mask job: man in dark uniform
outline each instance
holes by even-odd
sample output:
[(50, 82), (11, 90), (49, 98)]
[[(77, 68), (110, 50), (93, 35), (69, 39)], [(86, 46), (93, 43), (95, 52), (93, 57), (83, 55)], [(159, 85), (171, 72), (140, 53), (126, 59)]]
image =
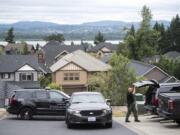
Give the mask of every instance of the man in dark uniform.
[(136, 91), (135, 86), (130, 87), (128, 88), (127, 97), (127, 103), (128, 113), (127, 111), (125, 122), (130, 122), (129, 119), (130, 114), (131, 116), (131, 112), (133, 112), (135, 120), (135, 122), (140, 122), (140, 120), (138, 120), (138, 115), (136, 105), (135, 95)]

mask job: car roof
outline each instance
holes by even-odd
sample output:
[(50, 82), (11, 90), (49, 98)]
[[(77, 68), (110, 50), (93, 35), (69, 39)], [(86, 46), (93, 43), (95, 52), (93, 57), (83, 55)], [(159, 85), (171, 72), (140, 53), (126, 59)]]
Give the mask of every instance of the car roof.
[(80, 95), (83, 94), (81, 95), (86, 94), (102, 94), (99, 92), (75, 92), (71, 95)]
[(180, 86), (180, 83), (161, 83), (160, 86), (163, 87), (173, 87)]
[(69, 98), (71, 97), (64, 92), (59, 90), (53, 89), (49, 90), (52, 91), (58, 92), (67, 97), (68, 98)]
[(16, 89), (18, 90), (14, 90), (14, 92), (18, 92), (27, 91), (45, 91), (45, 89)]

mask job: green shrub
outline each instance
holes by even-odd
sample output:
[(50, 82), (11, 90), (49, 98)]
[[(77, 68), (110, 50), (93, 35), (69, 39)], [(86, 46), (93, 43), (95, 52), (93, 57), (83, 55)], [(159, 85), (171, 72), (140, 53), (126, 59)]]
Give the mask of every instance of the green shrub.
[(43, 75), (38, 78), (38, 79), (40, 83), (40, 85), (43, 89), (44, 88), (48, 86), (49, 83), (50, 85), (52, 78), (51, 80), (51, 75)]
[(48, 83), (48, 88), (52, 89), (61, 90), (62, 92), (62, 89), (63, 91), (62, 86), (58, 85), (55, 83), (50, 83), (49, 85)]

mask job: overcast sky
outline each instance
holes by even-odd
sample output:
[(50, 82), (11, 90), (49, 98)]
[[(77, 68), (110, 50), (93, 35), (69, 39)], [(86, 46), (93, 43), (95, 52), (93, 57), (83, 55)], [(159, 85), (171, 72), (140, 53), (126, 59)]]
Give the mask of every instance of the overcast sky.
[(85, 22), (89, 22), (103, 20), (111, 20), (132, 21), (140, 21), (140, 11), (143, 5), (147, 5), (151, 10), (153, 14), (153, 20), (171, 20), (173, 16), (180, 13), (180, 0), (0, 0), (0, 23), (11, 23), (19, 21), (48, 21), (57, 23), (62, 24), (79, 24)]

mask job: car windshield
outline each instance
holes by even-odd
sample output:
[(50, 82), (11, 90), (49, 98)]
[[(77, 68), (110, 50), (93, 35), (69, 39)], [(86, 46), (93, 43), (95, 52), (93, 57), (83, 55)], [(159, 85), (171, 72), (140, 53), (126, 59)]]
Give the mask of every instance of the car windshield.
[(102, 95), (100, 94), (76, 94), (78, 95), (73, 95), (71, 101), (73, 103), (104, 103), (105, 101)]

